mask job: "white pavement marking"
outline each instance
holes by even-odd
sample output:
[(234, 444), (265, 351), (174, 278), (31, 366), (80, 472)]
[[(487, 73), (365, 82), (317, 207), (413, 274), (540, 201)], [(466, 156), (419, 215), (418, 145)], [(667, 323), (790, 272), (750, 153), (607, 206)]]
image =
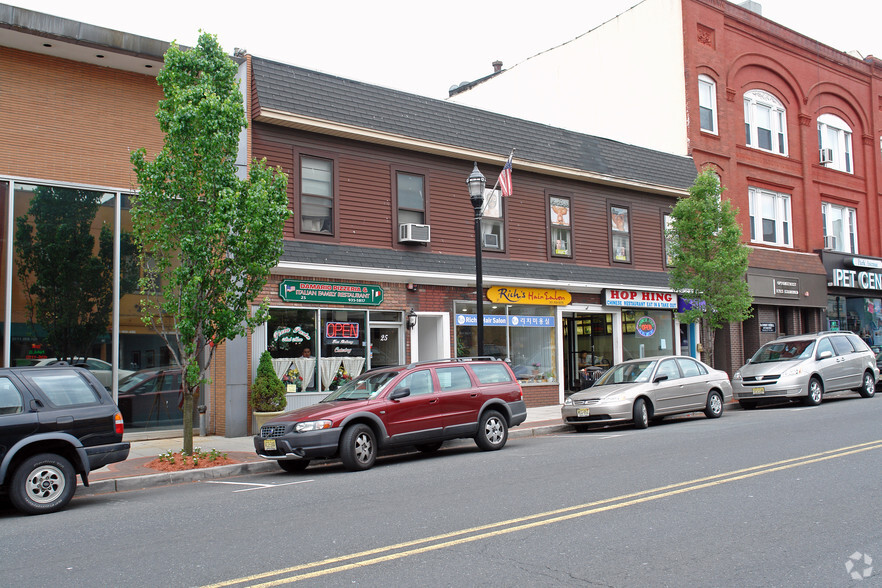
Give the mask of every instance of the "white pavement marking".
[(205, 482), (207, 483), (224, 484), (233, 485), (252, 486), (249, 488), (232, 491), (235, 493), (248, 491), (281, 487), (291, 485), (310, 483), (315, 480), (304, 480), (280, 484), (261, 484), (255, 483), (233, 482), (209, 480)]

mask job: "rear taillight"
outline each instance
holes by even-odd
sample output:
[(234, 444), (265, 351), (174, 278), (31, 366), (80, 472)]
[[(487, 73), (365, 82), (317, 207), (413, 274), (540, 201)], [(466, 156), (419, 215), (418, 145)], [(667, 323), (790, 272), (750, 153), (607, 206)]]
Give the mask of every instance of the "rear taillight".
[(122, 414), (119, 412), (117, 412), (114, 417), (115, 427), (115, 433), (119, 435), (123, 435), (124, 431), (124, 423)]

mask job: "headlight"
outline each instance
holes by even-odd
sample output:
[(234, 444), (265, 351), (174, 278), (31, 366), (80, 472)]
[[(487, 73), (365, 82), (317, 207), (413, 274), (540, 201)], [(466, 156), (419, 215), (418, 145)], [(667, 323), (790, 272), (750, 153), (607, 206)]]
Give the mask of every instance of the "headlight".
[(571, 406), (574, 404), (572, 398), (570, 397), (565, 398), (565, 399), (563, 404), (566, 406)]
[(329, 420), (320, 420), (316, 421), (300, 422), (295, 425), (295, 431), (299, 433), (318, 430), (328, 429), (332, 427), (332, 422)]
[(799, 376), (803, 371), (802, 367), (794, 367), (782, 373), (781, 377), (790, 377)]
[(732, 378), (734, 380), (741, 380), (742, 378), (742, 376), (739, 369), (734, 374)]

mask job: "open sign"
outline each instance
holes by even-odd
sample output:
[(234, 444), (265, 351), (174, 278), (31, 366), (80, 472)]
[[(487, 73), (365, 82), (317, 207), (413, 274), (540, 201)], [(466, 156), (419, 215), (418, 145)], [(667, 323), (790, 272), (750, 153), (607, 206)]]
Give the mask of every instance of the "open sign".
[(325, 336), (330, 339), (359, 339), (359, 323), (341, 322), (327, 322)]

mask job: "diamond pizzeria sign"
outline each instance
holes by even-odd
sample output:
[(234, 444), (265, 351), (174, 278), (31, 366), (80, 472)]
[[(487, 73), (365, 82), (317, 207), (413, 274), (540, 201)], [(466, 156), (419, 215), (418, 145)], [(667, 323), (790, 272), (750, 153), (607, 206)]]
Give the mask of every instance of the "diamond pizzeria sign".
[(322, 303), (356, 305), (380, 305), (383, 300), (383, 290), (379, 286), (360, 284), (336, 283), (290, 280), (283, 280), (279, 287), (279, 297), (288, 302), (299, 302)]

